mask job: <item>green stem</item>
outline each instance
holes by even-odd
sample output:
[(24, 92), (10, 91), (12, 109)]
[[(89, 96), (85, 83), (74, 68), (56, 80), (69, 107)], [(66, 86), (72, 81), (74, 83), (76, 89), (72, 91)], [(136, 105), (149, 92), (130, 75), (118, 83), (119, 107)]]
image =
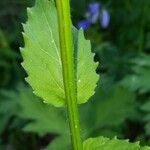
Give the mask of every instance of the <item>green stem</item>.
[(69, 123), (71, 139), (73, 150), (82, 150), (82, 145), (80, 135), (80, 131), (78, 115), (77, 98), (77, 87), (75, 77), (74, 63), (73, 52), (73, 45), (71, 28), (70, 9), (70, 7), (69, 0), (56, 0), (57, 11), (58, 15), (59, 31), (60, 43), (61, 51), (62, 69), (63, 73), (63, 77), (65, 92), (67, 108), (69, 120)]

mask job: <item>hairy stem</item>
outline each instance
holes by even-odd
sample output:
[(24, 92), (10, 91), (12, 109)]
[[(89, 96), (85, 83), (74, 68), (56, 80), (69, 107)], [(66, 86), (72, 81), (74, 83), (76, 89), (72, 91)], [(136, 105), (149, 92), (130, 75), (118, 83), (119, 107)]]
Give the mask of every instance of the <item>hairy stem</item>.
[(80, 136), (80, 131), (78, 115), (77, 100), (77, 87), (75, 77), (74, 63), (73, 52), (73, 46), (72, 37), (71, 26), (70, 11), (70, 7), (69, 0), (56, 0), (57, 11), (58, 15), (59, 31), (60, 43), (61, 51), (62, 69), (63, 73), (63, 77), (65, 92), (67, 108), (69, 120), (70, 133), (71, 137), (72, 146), (74, 150), (82, 150), (82, 144)]

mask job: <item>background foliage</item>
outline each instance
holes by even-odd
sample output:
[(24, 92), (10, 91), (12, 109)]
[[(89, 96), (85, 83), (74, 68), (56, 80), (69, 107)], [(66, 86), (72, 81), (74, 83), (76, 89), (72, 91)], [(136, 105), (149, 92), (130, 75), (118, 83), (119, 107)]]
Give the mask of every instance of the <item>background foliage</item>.
[[(91, 136), (95, 137), (99, 135), (103, 136), (112, 137), (116, 136), (122, 139), (127, 137), (131, 142), (140, 140), (143, 145), (150, 145), (150, 17), (149, 13), (150, 7), (150, 0), (114, 0), (100, 0), (99, 3), (109, 11), (111, 20), (108, 29), (102, 29), (98, 23), (93, 25), (87, 30), (85, 32), (86, 38), (91, 40), (92, 44), (92, 50), (96, 53), (95, 60), (101, 62), (96, 71), (96, 72), (101, 75), (101, 79), (98, 84), (95, 94), (88, 103), (80, 106), (80, 111), (81, 129), (83, 140)], [(7, 149), (24, 150), (29, 149), (33, 150), (44, 149), (50, 149), (54, 150), (69, 149), (67, 118), (65, 110), (61, 109), (57, 109), (40, 101), (38, 97), (34, 96), (29, 86), (24, 81), (25, 73), (20, 64), (22, 61), (19, 50), (19, 47), (24, 45), (21, 34), (22, 30), (21, 23), (26, 21), (26, 8), (33, 5), (35, 1), (29, 0), (1, 0), (0, 3), (0, 149)], [(73, 24), (76, 25), (85, 15), (88, 4), (96, 1), (88, 0), (72, 0), (72, 16)]]

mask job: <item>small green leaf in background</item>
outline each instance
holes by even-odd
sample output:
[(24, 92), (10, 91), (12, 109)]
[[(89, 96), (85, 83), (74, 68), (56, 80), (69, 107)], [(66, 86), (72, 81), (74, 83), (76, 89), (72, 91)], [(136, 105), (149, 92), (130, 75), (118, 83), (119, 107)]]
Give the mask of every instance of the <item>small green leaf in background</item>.
[[(33, 89), (35, 94), (43, 98), (46, 103), (51, 104), (58, 107), (64, 106), (65, 102), (65, 98), (63, 81), (62, 72), (62, 66), (60, 54), (59, 37), (58, 29), (57, 16), (56, 9), (52, 1), (44, 0), (37, 0), (34, 8), (28, 8), (28, 21), (24, 26), (23, 24), (24, 30), (23, 34), (25, 43), (25, 48), (21, 49), (21, 52), (24, 60), (23, 65), (28, 74), (27, 82), (31, 85)], [(78, 31), (75, 29), (73, 29), (74, 45), (74, 60), (76, 64), (76, 69), (75, 73), (77, 77), (77, 87), (78, 103), (84, 103), (94, 94), (94, 90), (96, 83), (98, 79), (98, 75), (96, 75), (95, 70), (97, 65), (93, 61), (93, 55), (91, 52), (91, 47), (90, 42), (84, 39), (83, 31)]]
[(49, 133), (49, 134), (53, 134), (57, 136), (50, 142), (50, 143), (46, 149), (57, 150), (61, 150), (61, 148), (66, 149), (68, 149), (70, 141), (69, 136), (69, 128), (67, 125), (65, 110), (63, 109), (59, 109), (43, 103), (41, 100), (32, 93), (30, 88), (20, 87), (19, 92), (18, 90), (19, 94), (18, 99), (19, 99), (18, 104), (20, 109), (19, 110), (16, 115), (20, 117), (19, 118), (26, 120), (31, 120), (23, 127), (24, 132), (30, 133), (36, 133), (40, 136), (43, 136)]
[(150, 147), (140, 147), (139, 142), (133, 143), (129, 143), (128, 140), (120, 140), (116, 138), (111, 139), (103, 137), (99, 137), (95, 138), (90, 138), (85, 141), (84, 141), (83, 145), (83, 149), (86, 150), (150, 150)]
[[(30, 131), (35, 132), (36, 132), (40, 135), (42, 135), (48, 133), (53, 133), (58, 134), (66, 132), (67, 126), (65, 119), (65, 115), (64, 113), (65, 111), (51, 106), (43, 103), (40, 99), (33, 94), (30, 89), (26, 88), (25, 88), (19, 91), (19, 100), (20, 98), (19, 104), (21, 108), (19, 112), (18, 111), (18, 116), (22, 118), (32, 120), (32, 121), (25, 126), (24, 130), (30, 132)], [(60, 123), (61, 121), (61, 125)]]
[(90, 136), (96, 136), (101, 135), (109, 137), (119, 136), (120, 138), (120, 133), (122, 132), (117, 131), (122, 129), (120, 129), (127, 119), (132, 119), (137, 112), (136, 113), (135, 98), (135, 94), (127, 89), (122, 87), (119, 85), (115, 85), (113, 88), (108, 91), (104, 90), (101, 86), (98, 86), (96, 93), (93, 97), (93, 100), (83, 106), (82, 105), (80, 111), (81, 121), (81, 125), (83, 132), (82, 134), (85, 135), (86, 138)]
[(141, 55), (136, 58), (137, 59), (132, 60), (133, 65), (133, 69), (132, 69), (134, 73), (129, 75), (123, 79), (122, 84), (124, 86), (132, 90), (133, 91), (134, 91), (138, 90), (140, 94), (141, 93), (145, 93), (150, 91), (150, 56), (144, 55), (146, 54), (141, 54)]
[[(115, 88), (114, 88), (108, 92), (104, 92), (102, 88), (96, 95), (98, 97), (95, 97), (98, 102), (99, 99), (99, 110), (97, 107), (95, 114), (100, 119), (97, 119), (99, 123), (99, 124), (103, 124), (103, 126), (108, 125), (117, 125), (123, 123), (125, 119), (131, 117), (134, 113), (135, 106), (134, 105), (135, 101), (135, 97), (134, 93), (131, 92), (125, 88), (122, 87), (118, 85), (116, 85)], [(107, 121), (106, 119), (107, 117)]]

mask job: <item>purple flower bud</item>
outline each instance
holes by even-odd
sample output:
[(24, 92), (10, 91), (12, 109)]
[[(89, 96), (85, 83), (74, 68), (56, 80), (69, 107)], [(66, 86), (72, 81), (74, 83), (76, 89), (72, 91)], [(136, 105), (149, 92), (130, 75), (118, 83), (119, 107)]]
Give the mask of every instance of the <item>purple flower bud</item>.
[(110, 16), (109, 12), (105, 9), (103, 9), (100, 16), (100, 23), (102, 27), (102, 28), (106, 29), (108, 26), (110, 22)]
[(86, 15), (88, 20), (92, 23), (96, 23), (96, 22), (98, 19), (99, 15), (100, 7), (99, 3), (92, 3), (88, 5), (88, 9)]
[(100, 8), (99, 3), (92, 3), (88, 5), (88, 12), (93, 15), (97, 14), (98, 12), (99, 14), (99, 6)]
[(82, 28), (84, 30), (88, 29), (90, 27), (91, 23), (90, 24), (89, 20), (85, 20), (87, 19), (83, 20), (82, 19), (79, 23), (78, 21), (77, 27), (78, 29)]

